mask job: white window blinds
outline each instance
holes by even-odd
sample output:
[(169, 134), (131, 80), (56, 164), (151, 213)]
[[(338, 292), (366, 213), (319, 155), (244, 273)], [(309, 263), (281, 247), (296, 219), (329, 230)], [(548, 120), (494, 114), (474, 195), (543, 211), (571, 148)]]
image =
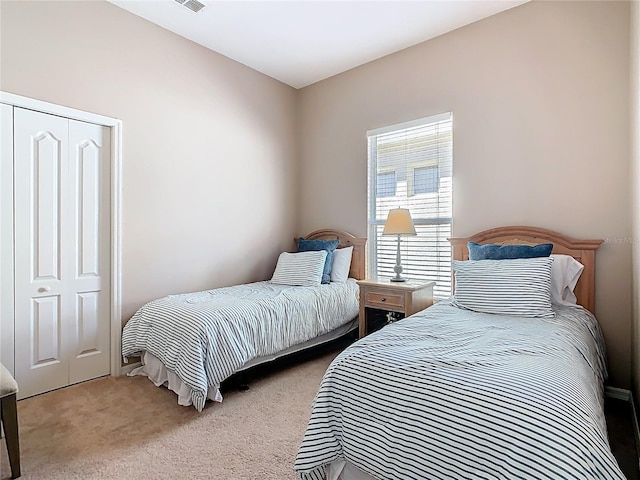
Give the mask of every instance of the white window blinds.
[(409, 209), (415, 225), (417, 236), (401, 237), (401, 257), (404, 278), (436, 281), (434, 294), (438, 299), (451, 296), (451, 248), (447, 239), (452, 235), (452, 113), (447, 113), (368, 132), (369, 175), (368, 180), (368, 215), (369, 235), (368, 248), (369, 276), (393, 277), (396, 252), (396, 236), (381, 236), (389, 210), (400, 207)]

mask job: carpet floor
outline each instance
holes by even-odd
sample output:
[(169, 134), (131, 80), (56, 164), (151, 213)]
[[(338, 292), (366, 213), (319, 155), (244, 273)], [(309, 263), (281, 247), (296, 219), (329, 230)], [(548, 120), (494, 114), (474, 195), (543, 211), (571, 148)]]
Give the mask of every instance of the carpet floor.
[[(222, 404), (208, 402), (201, 415), (192, 407), (178, 407), (175, 394), (164, 388), (157, 388), (144, 377), (102, 378), (23, 400), (18, 405), (23, 479), (69, 480), (80, 479), (129, 479), (144, 480), (167, 479), (210, 479), (227, 480), (256, 479), (294, 480), (293, 462), (310, 414), (311, 404), (326, 368), (340, 349), (335, 349), (307, 359), (300, 359), (255, 372), (248, 391), (229, 389)], [(632, 415), (625, 402), (608, 401), (606, 413), (612, 449), (629, 480), (638, 478), (638, 465), (630, 419)], [(0, 476), (2, 480), (11, 478), (7, 455), (3, 444), (0, 455)]]
[[(225, 393), (223, 403), (208, 402), (201, 414), (192, 407), (178, 406), (176, 395), (165, 388), (157, 388), (145, 377), (102, 378), (18, 401), (22, 479), (70, 480), (77, 479), (283, 479), (296, 479), (293, 463), (310, 415), (312, 402), (324, 372), (338, 351), (334, 350), (314, 359), (269, 372), (252, 380), (248, 391), (231, 390)], [(6, 449), (2, 444), (0, 459), (1, 479), (11, 478)]]

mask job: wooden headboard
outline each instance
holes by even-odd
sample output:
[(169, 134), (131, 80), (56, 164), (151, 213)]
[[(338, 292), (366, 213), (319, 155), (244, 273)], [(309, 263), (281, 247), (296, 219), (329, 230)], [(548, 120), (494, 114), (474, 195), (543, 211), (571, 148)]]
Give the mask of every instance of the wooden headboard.
[(469, 256), (467, 243), (472, 242), (480, 244), (526, 244), (531, 245), (543, 243), (550, 243), (554, 244), (552, 253), (570, 255), (584, 265), (584, 269), (574, 291), (577, 298), (577, 303), (583, 306), (595, 314), (595, 252), (603, 240), (585, 240), (575, 239), (547, 229), (523, 226), (505, 226), (482, 231), (470, 237), (464, 238), (449, 238), (453, 248), (453, 260), (468, 260)]
[[(329, 229), (323, 229), (314, 231), (307, 235), (300, 237), (309, 240), (334, 240), (338, 239), (340, 243), (337, 248), (343, 248), (353, 246), (353, 251), (349, 276), (357, 280), (361, 280), (365, 278), (365, 247), (367, 239), (356, 237), (344, 231)], [(295, 239), (297, 245), (298, 238)]]

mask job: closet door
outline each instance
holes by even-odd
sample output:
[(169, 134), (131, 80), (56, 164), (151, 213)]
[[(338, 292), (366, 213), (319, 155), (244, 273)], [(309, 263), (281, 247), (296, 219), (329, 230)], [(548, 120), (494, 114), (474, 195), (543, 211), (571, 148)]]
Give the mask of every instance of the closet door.
[(22, 398), (109, 373), (109, 339), (110, 231), (109, 132), (107, 128), (19, 108), (14, 108), (15, 264), (15, 371)]
[(68, 240), (72, 225), (69, 206), (68, 120), (60, 117), (14, 108), (14, 123), (15, 273), (15, 376), (20, 386), (20, 396), (25, 397), (68, 385), (69, 362), (67, 357), (69, 337), (65, 333), (72, 329), (68, 299), (70, 295), (66, 269), (72, 259), (69, 250), (62, 247)]
[(69, 383), (74, 383), (109, 374), (110, 368), (110, 226), (110, 130), (106, 127), (88, 123), (69, 120), (70, 189), (73, 194), (70, 199), (73, 227), (73, 238), (68, 239), (72, 257), (70, 274), (70, 291), (73, 296), (71, 308), (73, 327), (70, 332)]

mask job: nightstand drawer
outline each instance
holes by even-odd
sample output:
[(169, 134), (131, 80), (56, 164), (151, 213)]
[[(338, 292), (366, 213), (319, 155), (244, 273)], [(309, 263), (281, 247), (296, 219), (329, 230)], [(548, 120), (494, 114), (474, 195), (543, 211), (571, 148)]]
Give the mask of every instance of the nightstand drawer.
[(382, 309), (389, 308), (395, 308), (404, 309), (404, 295), (393, 294), (389, 294), (377, 292), (367, 292), (365, 300), (367, 306), (374, 307), (374, 308), (378, 307)]

